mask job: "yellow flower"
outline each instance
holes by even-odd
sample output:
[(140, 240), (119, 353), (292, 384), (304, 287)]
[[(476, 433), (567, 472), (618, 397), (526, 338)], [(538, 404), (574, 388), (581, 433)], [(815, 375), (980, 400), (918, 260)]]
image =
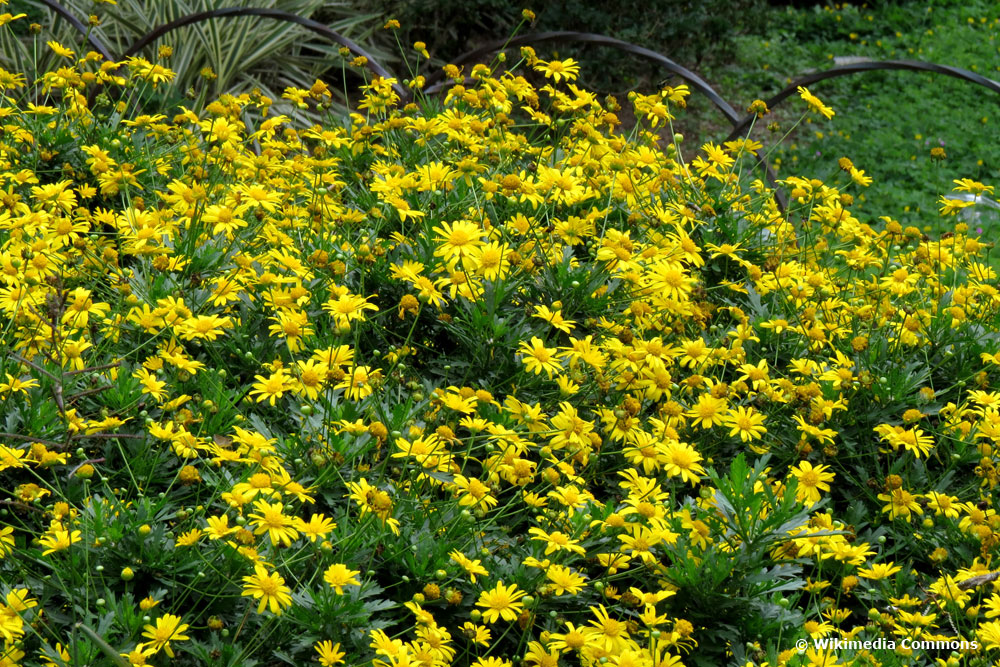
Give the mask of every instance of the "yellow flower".
[(579, 73), (579, 65), (574, 59), (567, 59), (565, 60), (553, 60), (548, 62), (539, 60), (534, 67), (535, 70), (543, 73), (546, 78), (552, 78), (557, 83), (564, 79), (571, 81), (576, 79)]
[(492, 640), (491, 630), (484, 626), (472, 623), (467, 621), (463, 624), (462, 629), (464, 635), (469, 638), (469, 642), (488, 648)]
[(513, 664), (508, 660), (497, 657), (492, 656), (488, 657), (478, 657), (471, 665), (471, 667), (513, 667)]
[(170, 645), (170, 641), (181, 641), (190, 639), (184, 632), (189, 628), (189, 624), (182, 624), (180, 616), (165, 614), (156, 620), (155, 626), (149, 625), (144, 626), (143, 636), (150, 640), (149, 643), (156, 652), (162, 650), (171, 658), (176, 657)]
[(887, 578), (901, 571), (902, 567), (891, 562), (886, 563), (876, 563), (868, 568), (858, 570), (858, 576), (866, 579), (875, 580), (879, 580)]
[[(0, 636), (6, 645), (11, 642), (20, 641), (24, 634), (23, 621), (20, 615), (14, 609), (9, 609), (4, 605), (0, 603)], [(5, 657), (1, 653), (0, 658)]]
[(570, 333), (576, 323), (574, 320), (568, 320), (564, 319), (560, 309), (552, 310), (547, 306), (543, 305), (536, 305), (534, 308), (535, 312), (532, 316), (544, 320), (549, 323), (555, 328), (566, 333)]
[(140, 645), (128, 653), (121, 653), (120, 656), (128, 661), (128, 665), (147, 665), (146, 659), (155, 654), (155, 650), (150, 648)]
[(62, 644), (57, 642), (54, 648), (54, 655), (48, 652), (53, 649), (46, 648), (40, 655), (44, 663), (45, 667), (59, 667), (70, 664), (72, 659), (70, 654)]
[(692, 424), (707, 429), (724, 422), (725, 417), (726, 403), (725, 399), (715, 397), (708, 393), (702, 393), (694, 406), (684, 414), (693, 419)]
[(565, 653), (571, 651), (579, 651), (587, 645), (587, 637), (582, 630), (570, 622), (566, 622), (567, 630), (565, 633), (551, 633), (548, 647), (555, 650)]
[(185, 340), (203, 339), (204, 340), (214, 341), (222, 334), (224, 329), (233, 327), (232, 319), (225, 317), (221, 317), (213, 315), (199, 315), (187, 319), (181, 324), (179, 330), (181, 338)]
[(170, 82), (175, 76), (175, 72), (161, 65), (151, 63), (143, 58), (132, 57), (127, 60), (127, 64), (134, 77), (147, 81), (152, 83), (154, 88), (161, 83)]
[(460, 552), (456, 550), (449, 554), (450, 558), (464, 569), (469, 576), (472, 583), (476, 583), (476, 576), (480, 575), (485, 576), (489, 576), (489, 572), (481, 565), (481, 561), (477, 559), (476, 560), (470, 559)]
[(46, 555), (67, 549), (74, 543), (78, 542), (82, 539), (80, 530), (69, 531), (60, 529), (48, 531), (38, 542), (47, 549), (42, 552), (42, 555)]
[(283, 507), (282, 503), (269, 504), (264, 500), (258, 500), (253, 504), (258, 514), (250, 514), (249, 517), (256, 526), (254, 534), (259, 535), (267, 533), (273, 545), (281, 543), (285, 546), (290, 546), (291, 542), (298, 538), (299, 532), (294, 528), (295, 524), (294, 518), (287, 516), (283, 514)]
[(811, 93), (805, 87), (799, 86), (797, 89), (801, 97), (809, 106), (812, 110), (822, 115), (828, 119), (831, 119), (835, 114), (832, 108), (825, 105), (821, 100)]
[(933, 439), (922, 430), (915, 427), (908, 430), (898, 426), (882, 424), (873, 429), (881, 437), (882, 441), (888, 443), (895, 451), (901, 447), (907, 451), (912, 452), (917, 458), (926, 457), (935, 445)]
[(956, 184), (954, 191), (965, 192), (981, 195), (985, 193), (990, 194), (994, 193), (994, 186), (988, 186), (968, 178), (963, 178), (952, 181)]
[(586, 585), (586, 576), (575, 572), (566, 567), (559, 565), (551, 565), (546, 574), (547, 579), (552, 583), (549, 584), (555, 595), (562, 595), (566, 593), (574, 595), (581, 591)]
[(83, 352), (92, 347), (91, 342), (84, 340), (76, 340), (68, 339), (64, 341), (61, 350), (61, 362), (64, 367), (68, 365), (75, 371), (81, 371), (86, 367), (86, 363), (82, 356)]
[(1000, 622), (994, 621), (980, 624), (976, 632), (977, 635), (982, 642), (984, 647), (989, 650), (1000, 648)]
[(460, 494), (459, 501), (460, 505), (466, 507), (479, 507), (485, 510), (491, 509), (498, 503), (497, 499), (490, 494), (490, 488), (484, 484), (477, 478), (468, 478), (462, 475), (455, 475), (455, 483), (456, 491)]
[(487, 609), (483, 614), (483, 620), (488, 623), (492, 623), (499, 619), (510, 621), (516, 620), (523, 607), (519, 600), (527, 594), (519, 590), (515, 584), (505, 587), (500, 580), (492, 590), (482, 592), (475, 605)]
[(590, 607), (596, 619), (590, 621), (590, 626), (583, 629), (585, 635), (594, 640), (597, 645), (608, 651), (619, 652), (626, 647), (629, 639), (626, 623), (611, 618), (603, 604), (596, 608)]
[(903, 518), (909, 521), (912, 513), (923, 514), (923, 510), (917, 501), (917, 497), (912, 494), (908, 491), (902, 488), (897, 488), (892, 490), (890, 494), (878, 494), (877, 499), (887, 503), (882, 510), (883, 513), (889, 513), (892, 519), (899, 518)]
[(5, 394), (19, 392), (28, 395), (27, 389), (32, 388), (36, 388), (39, 386), (37, 380), (33, 379), (22, 381), (8, 373), (5, 373), (6, 378), (6, 382), (0, 383), (0, 394)]
[(542, 340), (537, 337), (532, 337), (530, 343), (522, 342), (518, 350), (522, 355), (522, 362), (525, 366), (527, 371), (537, 375), (544, 371), (550, 380), (553, 375), (561, 372), (562, 368), (556, 358), (557, 349), (551, 348), (546, 348)]
[(959, 500), (949, 495), (933, 491), (929, 491), (926, 495), (929, 502), (928, 506), (933, 509), (936, 515), (942, 515), (949, 518), (957, 518), (959, 515)]
[(262, 564), (258, 563), (255, 566), (255, 574), (243, 577), (244, 585), (242, 596), (252, 596), (260, 601), (257, 611), (261, 615), (266, 607), (276, 615), (281, 615), (283, 608), (289, 607), (292, 602), (290, 588), (285, 585), (285, 580), (276, 572), (269, 573)]
[(200, 528), (194, 528), (178, 536), (176, 542), (176, 546), (181, 547), (187, 547), (195, 545), (204, 533)]
[(270, 405), (274, 406), (277, 399), (282, 397), (285, 391), (290, 391), (293, 385), (292, 380), (283, 369), (279, 369), (266, 378), (260, 375), (254, 376), (257, 381), (253, 386), (249, 396), (257, 395), (255, 400), (258, 402), (268, 401)]
[(53, 40), (46, 43), (52, 51), (61, 57), (72, 58), (76, 54), (72, 50), (67, 48), (56, 41)]
[(327, 517), (321, 514), (313, 514), (310, 518), (308, 522), (297, 518), (296, 528), (313, 543), (318, 539), (324, 538), (337, 527), (337, 524)]
[(569, 551), (577, 554), (581, 556), (585, 555), (585, 549), (579, 545), (579, 541), (571, 538), (567, 535), (559, 531), (555, 531), (548, 533), (537, 527), (533, 527), (529, 529), (529, 534), (533, 535), (532, 540), (546, 542), (545, 556), (558, 551)]
[(345, 389), (345, 396), (350, 399), (355, 400), (360, 400), (372, 394), (374, 388), (371, 383), (371, 380), (379, 378), (380, 371), (372, 371), (369, 366), (356, 366), (347, 373), (342, 381), (335, 385), (335, 388)]
[(323, 304), (323, 309), (333, 316), (337, 325), (342, 331), (349, 330), (351, 321), (364, 321), (365, 317), (364, 310), (378, 310), (377, 306), (368, 302), (366, 298), (345, 291)]
[(343, 664), (345, 653), (340, 650), (340, 642), (335, 644), (328, 640), (324, 640), (314, 645), (314, 648), (319, 655), (319, 661), (323, 667), (332, 667), (338, 664)]
[[(24, 12), (16, 15), (9, 13), (5, 13), (0, 15), (0, 27), (1, 27), (13, 21), (19, 20), (27, 16)], [(0, 3), (1, 5), (6, 3)]]
[(294, 353), (301, 350), (301, 339), (312, 335), (313, 329), (305, 312), (294, 310), (287, 310), (280, 312), (270, 320), (274, 323), (269, 326), (269, 333), (275, 336), (284, 337), (290, 351)]
[(819, 501), (821, 497), (820, 491), (830, 491), (829, 482), (834, 479), (835, 473), (827, 472), (828, 466), (824, 465), (814, 466), (808, 461), (801, 461), (797, 467), (791, 467), (790, 472), (797, 479), (796, 495), (797, 499), (810, 506)]
[(760, 439), (767, 430), (763, 425), (764, 420), (764, 416), (759, 414), (752, 408), (747, 408), (740, 406), (734, 410), (730, 410), (724, 420), (724, 424), (731, 429), (729, 433), (730, 436), (739, 435), (742, 442), (748, 442), (753, 440)]
[(975, 205), (975, 201), (966, 201), (948, 198), (943, 195), (937, 202), (942, 205), (939, 212), (944, 216), (956, 214), (961, 209)]
[(869, 187), (874, 180), (870, 177), (865, 175), (864, 170), (859, 170), (853, 167), (850, 171), (851, 177), (854, 182), (863, 187)]
[(235, 214), (233, 210), (228, 207), (219, 205), (211, 205), (207, 207), (202, 215), (202, 221), (213, 225), (212, 234), (223, 234), (230, 240), (234, 239), (234, 234), (237, 230), (248, 226), (247, 221), (242, 219)]
[(703, 457), (689, 444), (676, 441), (669, 441), (663, 455), (664, 467), (665, 471), (669, 477), (680, 477), (685, 483), (697, 484), (700, 480), (700, 476), (706, 472), (700, 463)]
[(355, 578), (361, 571), (350, 570), (346, 565), (338, 563), (327, 568), (324, 574), (324, 579), (334, 590), (339, 595), (343, 595), (343, 587), (349, 585), (361, 586), (361, 582)]
[(207, 519), (208, 527), (207, 533), (210, 540), (221, 539), (237, 531), (237, 527), (230, 527), (228, 523), (229, 519), (228, 515), (222, 515), (220, 516), (212, 516)]
[(0, 529), (0, 560), (14, 551), (14, 539), (13, 535), (14, 529), (9, 526)]
[(453, 223), (444, 222), (433, 230), (437, 235), (435, 239), (439, 247), (435, 250), (435, 256), (444, 258), (451, 268), (458, 262), (461, 262), (469, 268), (473, 266), (466, 261), (474, 256), (483, 243), (481, 239), (482, 231), (475, 222), (460, 220)]

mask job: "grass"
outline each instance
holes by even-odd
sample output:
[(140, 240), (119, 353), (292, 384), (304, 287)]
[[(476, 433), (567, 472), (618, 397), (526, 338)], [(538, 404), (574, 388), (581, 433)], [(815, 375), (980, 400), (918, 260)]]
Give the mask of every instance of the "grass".
[[(822, 82), (810, 87), (838, 112), (831, 121), (805, 123), (772, 156), (780, 175), (790, 173), (827, 180), (837, 171), (837, 159), (845, 155), (874, 179), (874, 185), (859, 198), (858, 211), (872, 215), (889, 215), (905, 225), (916, 225), (929, 232), (937, 231), (928, 220), (937, 209), (936, 200), (949, 191), (956, 172), (987, 183), (997, 182), (1000, 148), (993, 139), (1000, 121), (1000, 96), (981, 87), (942, 75), (908, 72), (872, 72)], [(872, 6), (848, 4), (831, 7), (772, 9), (766, 34), (737, 37), (736, 56), (729, 62), (710, 61), (705, 75), (726, 99), (739, 107), (772, 94), (803, 74), (832, 67), (836, 57), (864, 57), (876, 60), (912, 59), (960, 67), (997, 80), (1000, 26), (993, 2), (964, 3), (876, 3)], [(697, 136), (717, 136), (718, 121), (705, 103), (694, 99), (696, 124), (690, 131)], [(997, 213), (987, 211), (969, 219), (990, 239), (1000, 230)], [(776, 134), (761, 137), (766, 141), (779, 137), (797, 115), (779, 110), (774, 114), (782, 129)], [(929, 152), (936, 147), (943, 148), (948, 157), (938, 161)]]

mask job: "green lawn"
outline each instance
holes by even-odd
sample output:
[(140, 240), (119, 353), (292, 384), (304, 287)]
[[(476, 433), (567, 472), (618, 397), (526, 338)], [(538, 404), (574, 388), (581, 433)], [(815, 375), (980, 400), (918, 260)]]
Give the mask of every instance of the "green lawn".
[[(995, 140), (1000, 108), (1000, 96), (984, 87), (938, 74), (898, 71), (864, 73), (817, 83), (809, 89), (837, 111), (833, 120), (803, 124), (771, 156), (780, 176), (794, 174), (830, 181), (838, 171), (837, 159), (845, 155), (875, 180), (856, 203), (859, 215), (892, 215), (904, 225), (915, 225), (928, 232), (936, 231), (937, 199), (952, 189), (954, 179), (968, 177), (990, 184), (997, 182), (1000, 147)], [(835, 58), (866, 57), (875, 60), (919, 60), (964, 68), (995, 80), (1000, 67), (997, 38), (999, 25), (995, 3), (978, 0), (970, 3), (894, 3), (871, 7), (775, 9), (766, 34), (738, 37), (735, 57), (731, 62), (708, 64), (702, 74), (737, 108), (743, 108), (757, 97), (766, 98), (806, 73), (835, 66)], [(692, 100), (690, 119), (698, 118), (689, 131), (700, 138), (729, 129), (704, 98)], [(775, 144), (798, 116), (793, 97), (771, 114), (781, 127), (776, 133), (759, 133), (766, 145)], [(973, 227), (988, 236), (998, 217), (987, 210)], [(944, 160), (930, 156), (932, 147), (944, 148)]]

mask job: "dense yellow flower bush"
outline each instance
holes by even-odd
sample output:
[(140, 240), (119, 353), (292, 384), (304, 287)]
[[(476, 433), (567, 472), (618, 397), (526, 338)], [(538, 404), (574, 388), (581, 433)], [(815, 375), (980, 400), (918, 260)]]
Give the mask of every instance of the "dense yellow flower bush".
[[(401, 107), (390, 80), (371, 80), (349, 122), (297, 128), (260, 95), (221, 98), (204, 112), (145, 113), (169, 71), (137, 58), (118, 64), (68, 52), (65, 67), (29, 85), (18, 73), (0, 72), (0, 347), (0, 479), (1, 664), (373, 664), (379, 667), (740, 664), (958, 664), (961, 655), (984, 661), (1000, 643), (1000, 595), (992, 561), (1000, 543), (995, 442), (1000, 438), (996, 275), (984, 244), (961, 225), (936, 240), (892, 220), (855, 218), (849, 189), (868, 185), (847, 170), (843, 186), (789, 177), (791, 209), (783, 213), (753, 169), (753, 140), (704, 145), (695, 157), (660, 134), (687, 99), (684, 85), (629, 99), (641, 124), (623, 132), (617, 104), (575, 86), (576, 62), (538, 60), (526, 49), (521, 63), (502, 70), (477, 65), (444, 95)], [(876, 640), (895, 640), (895, 650), (795, 648), (801, 639)], [(976, 642), (961, 650), (910, 650), (902, 640)], [(285, 95), (305, 106), (325, 100), (319, 85)], [(834, 112), (803, 88), (807, 106), (828, 117)], [(958, 189), (983, 193), (989, 186), (960, 179)]]

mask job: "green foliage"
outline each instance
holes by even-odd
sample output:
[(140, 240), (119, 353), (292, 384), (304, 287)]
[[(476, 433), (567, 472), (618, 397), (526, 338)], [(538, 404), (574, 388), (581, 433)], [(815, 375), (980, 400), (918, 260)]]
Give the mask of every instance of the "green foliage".
[(726, 651), (721, 647), (740, 647), (735, 651), (736, 657), (744, 659), (742, 646), (760, 636), (779, 637), (794, 633), (796, 624), (803, 622), (802, 612), (779, 603), (784, 594), (801, 590), (806, 583), (800, 563), (786, 559), (778, 560), (773, 555), (789, 534), (803, 529), (808, 524), (809, 514), (797, 500), (794, 485), (789, 485), (776, 494), (768, 482), (768, 456), (761, 457), (751, 466), (741, 453), (731, 461), (727, 474), (721, 476), (711, 469), (707, 473), (716, 489), (710, 503), (718, 511), (707, 515), (706, 521), (723, 536), (716, 548), (707, 551), (701, 561), (685, 557), (684, 552), (675, 549), (671, 583), (679, 587), (676, 600), (690, 609), (689, 619), (712, 629), (706, 634), (706, 648), (696, 656), (694, 665), (711, 665), (726, 660)]
[[(745, 32), (755, 32), (763, 28), (766, 16), (764, 0), (709, 0), (702, 2), (687, 0), (625, 0), (613, 4), (589, 2), (585, 0), (560, 0), (544, 4), (538, 13), (537, 30), (574, 30), (604, 34), (661, 52), (679, 62), (698, 63), (706, 60), (723, 62), (732, 55), (735, 36)], [(605, 64), (615, 66), (613, 61)]]
[[(394, 18), (400, 22), (399, 39), (403, 46), (407, 47), (415, 40), (424, 41), (432, 56), (442, 62), (446, 62), (483, 42), (505, 38), (521, 20), (522, 3), (514, 3), (503, 0), (470, 0), (461, 4), (461, 9), (457, 12), (455, 3), (448, 0), (429, 0), (425, 2), (414, 0), (350, 0), (357, 9), (366, 8), (385, 18)], [(386, 49), (395, 49), (395, 42), (390, 32), (378, 39)]]
[[(445, 97), (403, 105), (385, 80), (365, 85), (351, 117), (303, 127), (254, 95), (219, 100), (199, 114), (181, 110), (146, 63), (129, 62), (98, 91), (99, 66), (85, 59), (29, 85), (7, 72), (0, 169), (0, 610), (5, 653), (27, 651), (26, 664), (120, 664), (119, 657), (180, 665), (337, 664), (405, 665), (422, 657), (448, 667), (509, 667), (514, 664), (780, 664), (803, 667), (822, 661), (793, 647), (818, 631), (868, 640), (928, 631), (922, 614), (934, 614), (940, 632), (1000, 647), (990, 564), (1000, 542), (996, 489), (1000, 484), (1000, 300), (985, 243), (962, 222), (936, 237), (863, 212), (860, 185), (838, 171), (825, 182), (788, 176), (791, 206), (781, 212), (743, 142), (691, 151), (661, 137), (686, 100), (685, 88), (629, 97), (638, 123), (623, 130), (617, 105), (576, 86), (574, 73), (533, 85), (550, 63), (483, 72)], [(287, 91), (311, 111), (327, 99), (318, 86)], [(960, 194), (994, 192), (986, 183), (956, 180)], [(885, 667), (909, 664), (909, 657), (887, 651)], [(837, 659), (861, 661), (862, 652), (843, 650)]]
[[(455, 3), (446, 1), (380, 0), (370, 3), (354, 0), (356, 8), (375, 7), (384, 15), (400, 20), (399, 42), (406, 48), (415, 40), (425, 41), (435, 63), (443, 63), (485, 43), (504, 39), (520, 24), (522, 7), (536, 11), (536, 20), (520, 32), (575, 31), (603, 34), (658, 51), (682, 63), (699, 63), (706, 60), (725, 62), (732, 56), (737, 34), (760, 31), (766, 16), (764, 0), (710, 0), (703, 2), (684, 0), (626, 0), (612, 4), (581, 0), (559, 0), (541, 3), (512, 3), (499, 0), (474, 0), (462, 4), (462, 11), (455, 11)], [(585, 84), (598, 91), (622, 92), (630, 88), (655, 85), (662, 80), (662, 72), (642, 60), (613, 49), (568, 43), (537, 46), (538, 52), (573, 58), (585, 63)], [(395, 46), (390, 37), (374, 37), (386, 50)]]
[[(343, 62), (338, 45), (294, 23), (259, 17), (224, 17), (205, 20), (173, 30), (153, 42), (136, 55), (164, 65), (175, 73), (166, 97), (189, 99), (185, 104), (196, 108), (223, 93), (238, 94), (257, 89), (278, 103), (286, 86), (309, 88), (317, 78), (333, 68), (339, 70)], [(89, 16), (96, 16), (98, 24), (89, 31), (116, 57), (123, 55), (136, 41), (156, 28), (184, 16), (214, 9), (233, 7), (274, 8), (306, 18), (321, 16), (331, 29), (363, 43), (378, 27), (376, 14), (340, 5), (331, 5), (321, 0), (172, 0), (160, 2), (129, 0), (95, 6), (91, 0), (65, 0), (61, 4), (87, 26)], [(38, 0), (21, 0), (23, 11), (44, 29), (36, 38), (23, 33), (27, 21), (15, 23), (21, 33), (0, 33), (0, 66), (31, 74), (55, 68), (60, 59), (44, 45), (50, 38), (82, 54), (91, 48), (82, 35)], [(168, 46), (172, 52), (168, 57), (160, 49)], [(293, 106), (287, 112), (297, 114)]]
[[(809, 88), (837, 111), (835, 118), (804, 124), (770, 154), (780, 176), (791, 173), (828, 181), (838, 171), (837, 159), (845, 155), (875, 180), (870, 189), (858, 193), (857, 209), (873, 217), (887, 215), (928, 232), (941, 232), (927, 219), (935, 216), (937, 198), (950, 191), (957, 172), (993, 185), (999, 178), (1000, 148), (993, 140), (1000, 117), (1000, 96), (980, 86), (938, 74), (896, 71), (857, 74), (818, 83)], [(1000, 31), (993, 2), (981, 0), (968, 3), (882, 3), (797, 9), (785, 8), (769, 10), (765, 29), (758, 35), (738, 36), (732, 61), (707, 63), (704, 74), (734, 106), (745, 107), (755, 98), (766, 98), (800, 75), (835, 66), (841, 56), (879, 60), (921, 60), (963, 68), (996, 79)], [(719, 137), (729, 133), (717, 113), (703, 100), (693, 99), (692, 112), (685, 118), (685, 131)], [(1000, 232), (1000, 216), (982, 205), (965, 214), (972, 227), (990, 239)], [(778, 122), (779, 132), (757, 134), (767, 144), (776, 144), (797, 116), (786, 102), (760, 123)], [(946, 156), (942, 161), (930, 155), (933, 148), (944, 148)]]

